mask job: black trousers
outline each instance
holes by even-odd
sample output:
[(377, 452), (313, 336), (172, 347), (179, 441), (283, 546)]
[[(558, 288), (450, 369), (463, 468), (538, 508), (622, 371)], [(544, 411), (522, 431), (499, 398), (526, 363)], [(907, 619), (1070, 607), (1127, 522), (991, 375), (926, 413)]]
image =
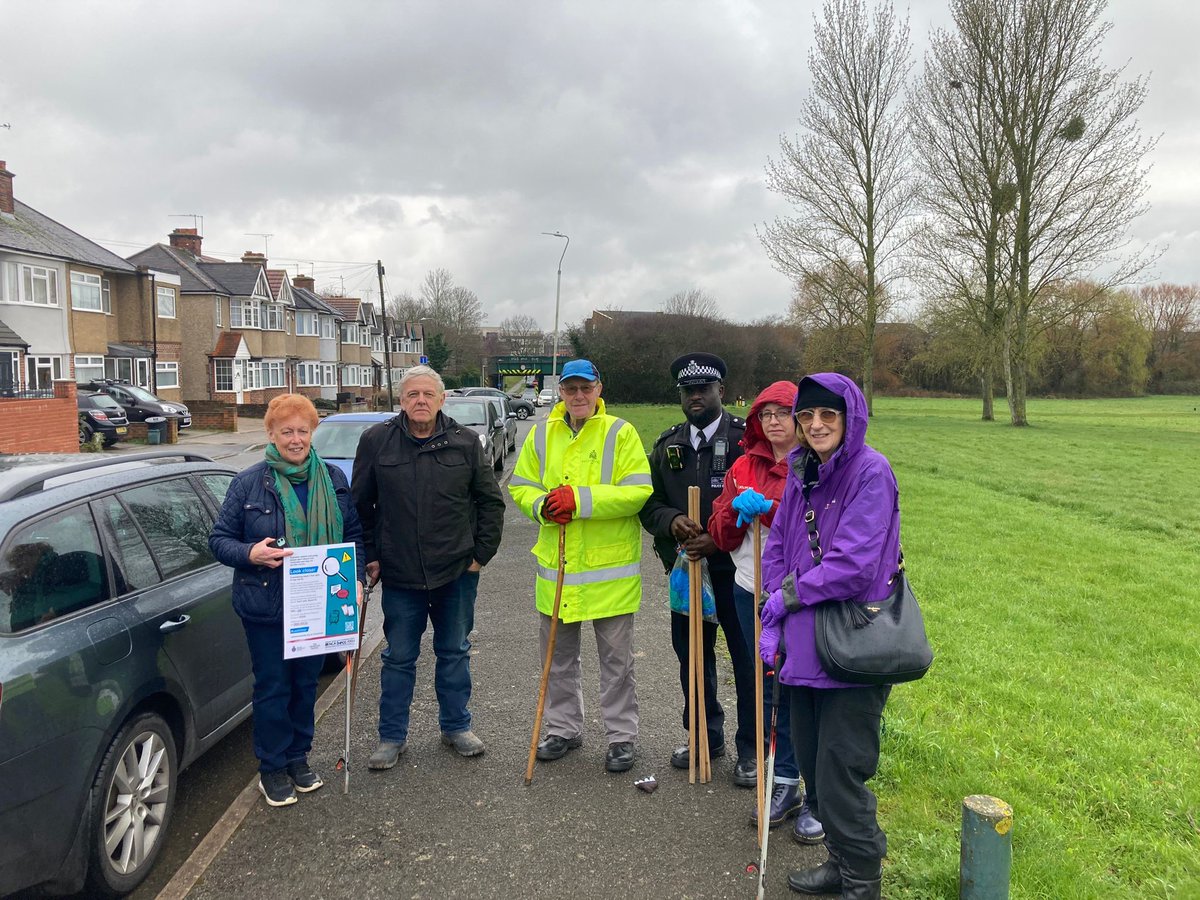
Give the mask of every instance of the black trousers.
[[(755, 757), (755, 730), (756, 724), (753, 658), (749, 650), (752, 639), (744, 635), (733, 597), (734, 572), (710, 572), (718, 623), (703, 622), (703, 636), (705, 706), (710, 751), (724, 744), (724, 711), (717, 697), (717, 676), (715, 647), (718, 624), (724, 633), (734, 673), (737, 715), (735, 743), (739, 759)], [(682, 722), (686, 731), (689, 719), (688, 692), (689, 648), (687, 615), (671, 614), (672, 644), (680, 665), (680, 682), (684, 699)]]
[(890, 685), (829, 689), (789, 686), (792, 739), (800, 772), (806, 785), (810, 809), (824, 827), (827, 840), (855, 871), (870, 871), (886, 854), (886, 836), (879, 827), (876, 814), (877, 800), (865, 783), (877, 772), (880, 749), (880, 724)]

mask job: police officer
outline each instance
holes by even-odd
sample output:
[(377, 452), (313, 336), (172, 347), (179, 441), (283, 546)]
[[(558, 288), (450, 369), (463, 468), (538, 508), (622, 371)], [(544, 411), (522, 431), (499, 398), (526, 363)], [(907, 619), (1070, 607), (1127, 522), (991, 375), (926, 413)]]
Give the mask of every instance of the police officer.
[[(650, 455), (653, 492), (640, 514), (642, 525), (654, 538), (655, 550), (669, 573), (681, 547), (691, 559), (707, 559), (715, 598), (717, 623), (703, 623), (704, 684), (710, 757), (724, 756), (724, 712), (718, 700), (715, 646), (717, 625), (723, 630), (734, 670), (738, 720), (735, 739), (738, 758), (734, 771), (733, 783), (747, 788), (756, 786), (754, 662), (749, 650), (750, 640), (743, 634), (733, 598), (735, 567), (728, 553), (719, 551), (704, 526), (710, 518), (713, 501), (722, 493), (726, 471), (740, 454), (745, 422), (723, 410), (725, 362), (711, 353), (685, 353), (671, 364), (671, 375), (676, 379), (686, 420), (661, 433)], [(688, 622), (685, 615), (671, 615), (672, 643), (680, 664), (680, 680), (684, 699), (683, 724), (686, 729), (690, 712), (687, 705), (689, 660)], [(700, 486), (700, 522), (687, 517), (687, 493), (690, 485)], [(681, 770), (689, 767), (689, 750), (685, 744), (674, 751), (670, 763)]]

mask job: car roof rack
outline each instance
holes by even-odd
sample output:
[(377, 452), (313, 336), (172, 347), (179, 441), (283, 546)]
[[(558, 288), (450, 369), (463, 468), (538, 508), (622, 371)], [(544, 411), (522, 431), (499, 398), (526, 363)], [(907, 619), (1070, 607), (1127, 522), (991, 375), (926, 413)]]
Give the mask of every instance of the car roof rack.
[(142, 463), (169, 460), (188, 462), (216, 462), (211, 457), (188, 450), (166, 449), (165, 450), (123, 455), (110, 458), (67, 463), (55, 467), (51, 470), (41, 469), (24, 477), (17, 477), (0, 488), (0, 502), (11, 500), (40, 492), (46, 488), (48, 482), (79, 472), (92, 472), (96, 470), (131, 463)]

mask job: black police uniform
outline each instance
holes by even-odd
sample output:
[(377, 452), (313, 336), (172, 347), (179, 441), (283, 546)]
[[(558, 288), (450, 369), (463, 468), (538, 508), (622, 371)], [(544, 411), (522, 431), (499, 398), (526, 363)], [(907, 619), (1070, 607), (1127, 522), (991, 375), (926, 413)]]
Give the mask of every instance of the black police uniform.
[[(643, 526), (654, 538), (655, 551), (668, 571), (674, 566), (678, 546), (669, 526), (678, 515), (686, 515), (688, 486), (700, 486), (700, 526), (707, 526), (714, 500), (720, 495), (728, 469), (743, 452), (741, 444), (746, 422), (725, 411), (711, 441), (701, 443), (699, 450), (692, 449), (691, 430), (687, 421), (673, 426), (659, 436), (649, 456), (654, 491), (639, 515)], [(751, 641), (743, 633), (733, 597), (735, 566), (729, 554), (719, 550), (707, 558), (714, 594), (718, 623), (723, 630), (734, 671), (738, 719), (735, 741), (739, 761), (755, 761), (755, 731), (756, 721), (753, 660), (749, 649)], [(703, 623), (705, 706), (711, 755), (724, 748), (724, 712), (718, 700), (715, 649), (717, 623)], [(680, 664), (680, 681), (684, 696), (683, 727), (688, 728), (688, 617), (674, 613), (671, 617), (672, 643)]]

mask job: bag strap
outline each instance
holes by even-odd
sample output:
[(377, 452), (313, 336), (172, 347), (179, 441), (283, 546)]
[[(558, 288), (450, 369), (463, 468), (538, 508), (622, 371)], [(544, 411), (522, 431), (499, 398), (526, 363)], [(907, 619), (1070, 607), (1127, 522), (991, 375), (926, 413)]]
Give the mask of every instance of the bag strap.
[[(821, 563), (823, 555), (819, 539), (819, 531), (815, 523), (815, 510), (811, 507), (804, 513), (804, 521), (807, 529), (809, 546), (812, 557), (817, 565)], [(897, 570), (889, 581), (889, 585), (905, 568), (903, 551), (901, 545)]]

